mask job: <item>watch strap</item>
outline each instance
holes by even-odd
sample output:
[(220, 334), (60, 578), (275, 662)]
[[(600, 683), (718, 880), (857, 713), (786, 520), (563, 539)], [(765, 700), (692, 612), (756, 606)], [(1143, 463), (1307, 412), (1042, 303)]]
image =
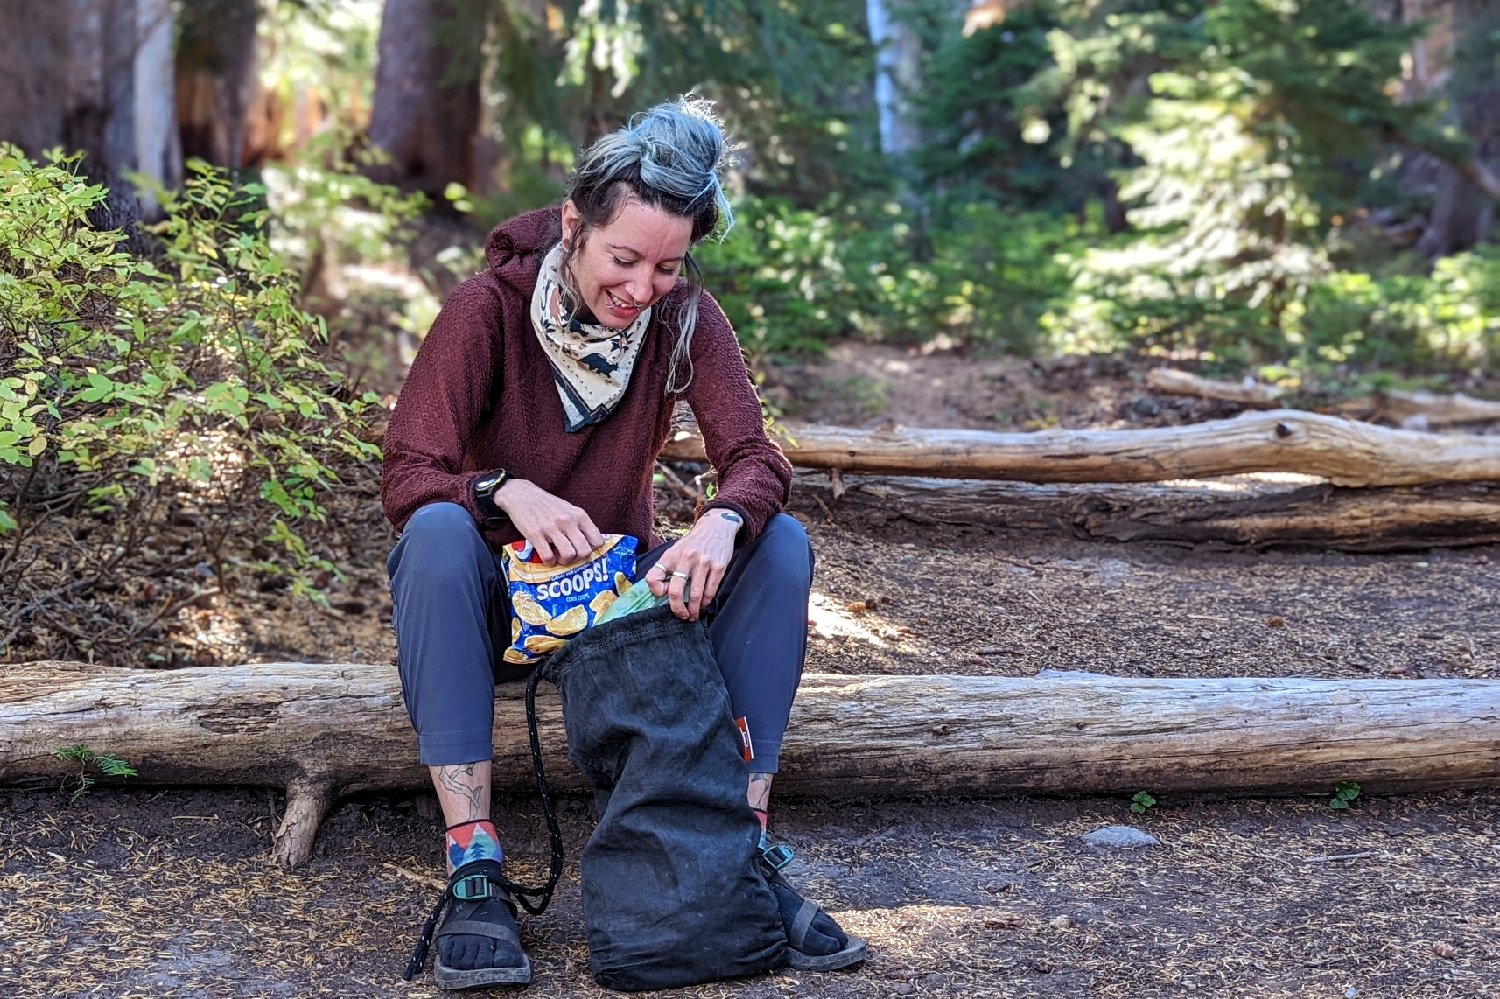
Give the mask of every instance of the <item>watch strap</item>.
[(485, 474), (474, 480), (473, 487), (473, 495), (477, 509), (487, 522), (503, 521), (509, 518), (496, 504), (495, 494), (499, 489), (511, 476), (505, 469), (498, 469)]

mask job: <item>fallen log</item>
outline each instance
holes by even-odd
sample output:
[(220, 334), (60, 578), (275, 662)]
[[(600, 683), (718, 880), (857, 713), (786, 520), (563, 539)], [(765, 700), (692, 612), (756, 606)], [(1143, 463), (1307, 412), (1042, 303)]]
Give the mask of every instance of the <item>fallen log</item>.
[(1040, 484), (918, 478), (831, 476), (799, 474), (793, 496), (798, 508), (816, 517), (820, 512), (840, 522), (849, 516), (878, 527), (900, 518), (919, 524), (978, 525), (1085, 539), (1251, 547), (1306, 546), (1368, 553), (1500, 543), (1500, 485), (1480, 483), (1414, 487), (1355, 489), (1298, 476), (1290, 483), (1257, 476), (1166, 484)]
[(1282, 391), (1278, 387), (1258, 382), (1248, 377), (1240, 382), (1209, 379), (1176, 369), (1157, 368), (1147, 372), (1145, 384), (1147, 388), (1160, 393), (1229, 402), (1255, 409), (1271, 409), (1281, 404)]
[[(1392, 389), (1339, 403), (1339, 412), (1369, 420), (1382, 420), (1416, 429), (1500, 421), (1500, 402), (1475, 398), (1462, 393), (1442, 395), (1426, 391), (1405, 391)], [(1203, 378), (1177, 369), (1159, 368), (1146, 373), (1146, 387), (1158, 392), (1228, 402), (1254, 409), (1273, 408), (1284, 403), (1285, 394), (1280, 388), (1248, 379), (1238, 382)]]
[(1500, 421), (1500, 402), (1480, 399), (1459, 393), (1449, 396), (1422, 391), (1410, 392), (1387, 390), (1364, 400), (1358, 400), (1340, 407), (1346, 411), (1368, 406), (1373, 414), (1370, 418), (1387, 420), (1400, 425), (1419, 429), (1428, 426), (1439, 426)]
[[(1327, 793), (1341, 780), (1356, 780), (1368, 791), (1494, 786), (1500, 778), (1500, 683), (1468, 680), (1132, 679), (1080, 674), (1031, 678), (956, 676), (806, 676), (800, 692), (777, 786), (784, 792), (832, 796), (960, 794), (964, 795), (1212, 792)], [(428, 787), (401, 704), (395, 669), (386, 666), (282, 663), (166, 671), (124, 670), (45, 662), (0, 667), (0, 785), (57, 782), (77, 773), (77, 764), (59, 759), (53, 750), (75, 744), (125, 757), (139, 772), (139, 783), (255, 785), (286, 788), (288, 798), (272, 851), (286, 865), (305, 860), (325, 811), (339, 795), (360, 790)], [(497, 790), (524, 792), (533, 788), (521, 686), (509, 683), (497, 694), (495, 734)], [(583, 787), (565, 756), (558, 699), (544, 684), (538, 704), (547, 773), (558, 787)]]
[[(1156, 482), (1177, 479), (1199, 479), (1253, 472), (1282, 472), (1315, 475), (1342, 486), (1405, 486), (1452, 482), (1500, 482), (1500, 438), (1439, 435), (1386, 428), (1330, 416), (1290, 410), (1278, 410), (1205, 423), (1150, 429), (1096, 430), (1053, 429), (1027, 433), (902, 428), (877, 430), (788, 425), (782, 448), (795, 466), (860, 473), (967, 479), (1005, 479), (1044, 483), (1071, 482)], [(667, 444), (660, 456), (668, 460), (705, 460), (701, 438), (684, 431)]]

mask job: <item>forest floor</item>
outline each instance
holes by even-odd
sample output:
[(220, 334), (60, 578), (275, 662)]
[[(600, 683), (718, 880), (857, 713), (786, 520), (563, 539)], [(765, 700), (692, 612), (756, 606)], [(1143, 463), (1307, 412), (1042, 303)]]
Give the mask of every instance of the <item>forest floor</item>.
[[(781, 801), (772, 827), (798, 853), (791, 879), (871, 943), (872, 958), (859, 969), (826, 975), (784, 972), (751, 981), (681, 990), (685, 999), (925, 996), (1106, 997), (1482, 997), (1500, 994), (1500, 791), (1361, 797), (1345, 812), (1318, 798), (1163, 797), (1146, 815), (1132, 814), (1128, 798)], [(818, 554), (809, 672), (1025, 675), (1056, 668), (1125, 676), (1500, 677), (1500, 549), (1479, 547), (1369, 556), (1317, 550), (1254, 552), (1092, 542), (1022, 533), (889, 523), (879, 528), (800, 506)], [(0, 996), (65, 997), (436, 996), (426, 977), (407, 985), (399, 976), (439, 887), (438, 823), (430, 795), (374, 794), (344, 801), (325, 824), (310, 862), (286, 873), (267, 854), (281, 796), (264, 790), (98, 787), (72, 805), (56, 790), (0, 790)], [(779, 370), (769, 391), (788, 418), (840, 424), (1023, 429), (1187, 423), (1229, 414), (1211, 404), (1150, 395), (1131, 364), (1077, 360), (1033, 364), (879, 347), (838, 346), (826, 362)], [(274, 588), (183, 611), (176, 636), (195, 661), (393, 661), (382, 560), (392, 540), (369, 485), (351, 490), (336, 518), (342, 578), (327, 609), (296, 602)], [(583, 937), (576, 859), (593, 821), (587, 801), (564, 797), (559, 810), (570, 862), (554, 905), (522, 928), (536, 974), (527, 996), (596, 996)], [(548, 841), (537, 801), (504, 800), (500, 825), (517, 875), (540, 879)], [(1094, 849), (1081, 836), (1114, 824), (1134, 825), (1160, 842), (1140, 850)]]

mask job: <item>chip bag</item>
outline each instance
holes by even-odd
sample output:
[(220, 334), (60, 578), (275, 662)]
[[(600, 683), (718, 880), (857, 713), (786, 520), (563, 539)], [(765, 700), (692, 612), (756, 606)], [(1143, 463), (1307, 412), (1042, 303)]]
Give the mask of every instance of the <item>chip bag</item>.
[(617, 598), (630, 589), (639, 540), (629, 535), (606, 534), (604, 543), (584, 558), (568, 564), (548, 566), (540, 562), (530, 542), (522, 540), (506, 546), (500, 554), (512, 610), (511, 642), (501, 657), (506, 663), (531, 664), (562, 647), (571, 637), (585, 630), (607, 611)]

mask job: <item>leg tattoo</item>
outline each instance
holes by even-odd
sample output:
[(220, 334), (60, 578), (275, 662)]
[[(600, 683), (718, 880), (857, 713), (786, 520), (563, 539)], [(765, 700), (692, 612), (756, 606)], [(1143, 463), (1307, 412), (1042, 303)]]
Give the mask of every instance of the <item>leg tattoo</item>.
[(475, 763), (438, 767), (438, 779), (445, 790), (462, 799), (467, 809), (466, 821), (474, 821), (489, 818), (483, 805), (488, 783), (475, 778)]
[(751, 808), (756, 814), (760, 822), (763, 834), (766, 830), (768, 825), (768, 809), (770, 792), (774, 774), (759, 772), (752, 772), (748, 775), (747, 800)]

